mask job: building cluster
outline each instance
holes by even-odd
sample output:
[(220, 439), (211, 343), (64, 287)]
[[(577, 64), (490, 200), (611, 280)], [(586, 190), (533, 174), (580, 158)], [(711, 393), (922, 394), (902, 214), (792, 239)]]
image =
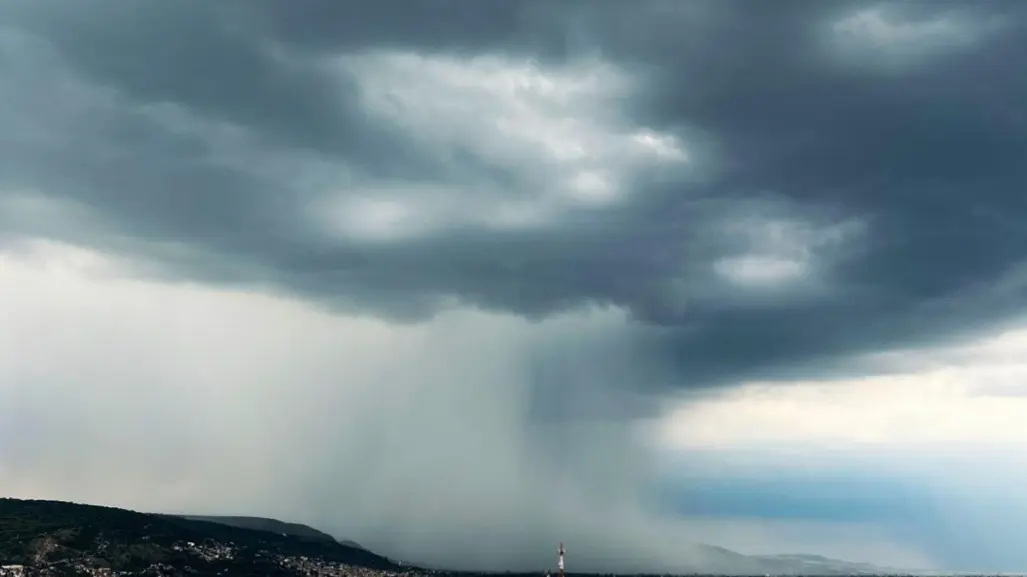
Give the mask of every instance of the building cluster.
[(309, 576), (328, 577), (401, 577), (416, 577), (408, 572), (401, 573), (367, 568), (326, 561), (316, 558), (309, 558), (304, 556), (296, 557), (278, 556), (277, 560), (280, 566)]
[[(40, 563), (29, 566), (19, 565), (0, 565), (0, 577), (45, 577), (71, 574), (95, 577), (128, 577), (132, 576), (169, 577), (181, 574), (181, 569), (164, 563), (154, 563), (141, 571), (113, 571), (108, 567), (98, 567), (96, 558), (67, 559), (48, 563)], [(285, 569), (303, 575), (322, 577), (429, 577), (428, 572), (423, 575), (409, 571), (385, 571), (327, 561), (314, 557), (299, 556), (269, 555), (257, 553), (258, 557), (264, 557)], [(172, 550), (186, 553), (208, 562), (230, 562), (236, 559), (237, 551), (233, 544), (224, 544), (212, 541), (200, 543), (181, 542), (171, 545)], [(221, 574), (232, 575), (231, 564)]]
[(80, 561), (63, 561), (40, 565), (34, 565), (30, 567), (23, 565), (6, 565), (0, 566), (0, 577), (57, 577), (72, 573), (78, 575), (87, 575), (91, 577), (117, 577), (126, 573), (113, 571), (107, 567), (98, 567), (86, 562)]
[(96, 567), (80, 561), (64, 561), (45, 565), (28, 567), (23, 565), (6, 565), (0, 566), (0, 577), (57, 577), (65, 575), (71, 572), (77, 575), (87, 575), (91, 577), (116, 577), (122, 573), (112, 571), (106, 567)]
[(206, 561), (224, 560), (229, 561), (234, 559), (236, 552), (235, 547), (231, 544), (225, 544), (209, 541), (201, 544), (197, 544), (192, 542), (178, 543), (172, 545), (172, 550), (179, 551), (187, 551), (197, 556)]

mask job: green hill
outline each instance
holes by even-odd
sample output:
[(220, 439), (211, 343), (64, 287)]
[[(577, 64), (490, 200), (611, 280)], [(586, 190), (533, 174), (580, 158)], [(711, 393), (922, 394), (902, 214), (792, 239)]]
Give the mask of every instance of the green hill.
[(389, 560), (360, 548), (344, 545), (333, 540), (243, 527), (217, 522), (167, 515), (148, 514), (113, 508), (53, 501), (5, 499), (0, 499), (0, 564), (45, 567), (55, 575), (88, 574), (99, 568), (131, 573), (188, 574), (200, 576), (230, 575), (298, 575), (313, 571), (328, 575), (345, 573), (346, 566), (399, 572), (400, 567)]
[[(275, 533), (291, 535), (308, 539), (333, 542), (337, 540), (330, 535), (305, 525), (285, 522), (274, 519), (257, 517), (241, 516), (210, 516), (188, 515), (178, 515), (179, 517), (192, 520), (213, 522), (236, 527), (273, 532)], [(352, 546), (356, 544), (343, 543)]]

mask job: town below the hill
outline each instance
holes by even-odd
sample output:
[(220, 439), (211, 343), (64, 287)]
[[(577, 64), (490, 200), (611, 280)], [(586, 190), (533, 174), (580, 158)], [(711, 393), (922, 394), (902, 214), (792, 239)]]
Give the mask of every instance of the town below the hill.
[[(80, 577), (84, 576), (219, 577), (479, 577), (480, 573), (445, 571), (418, 567), (388, 559), (351, 542), (342, 542), (307, 526), (253, 517), (204, 517), (142, 513), (113, 508), (53, 501), (8, 499), (0, 498), (0, 577)], [(816, 556), (765, 558), (748, 557), (724, 549), (709, 547), (723, 553), (725, 570), (692, 573), (726, 575), (876, 575), (900, 573), (875, 570), (874, 566), (836, 561)], [(506, 573), (502, 577), (541, 577), (542, 573)], [(567, 577), (587, 577), (568, 573)], [(769, 568), (771, 572), (753, 570)]]

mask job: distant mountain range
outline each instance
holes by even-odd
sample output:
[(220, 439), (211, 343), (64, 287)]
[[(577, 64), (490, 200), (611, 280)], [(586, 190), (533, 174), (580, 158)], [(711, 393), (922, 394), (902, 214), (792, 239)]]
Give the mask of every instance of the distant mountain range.
[[(114, 508), (53, 501), (0, 499), (0, 576), (57, 575), (189, 575), (195, 577), (234, 575), (343, 575), (369, 577), (403, 574), (413, 577), (430, 573), (436, 575), (454, 572), (423, 569), (380, 556), (351, 541), (341, 541), (324, 532), (305, 525), (258, 517), (149, 514)], [(719, 547), (704, 545), (706, 565), (694, 568), (694, 573), (744, 575), (829, 575), (896, 574), (904, 572), (863, 563), (851, 563), (814, 555), (747, 556)]]
[(918, 572), (907, 569), (880, 566), (862, 562), (853, 562), (834, 559), (818, 555), (804, 554), (784, 554), (782, 555), (763, 555), (751, 557), (762, 562), (773, 564), (778, 563), (787, 565), (792, 564), (801, 565), (807, 573), (819, 574), (874, 575), (888, 574), (893, 575), (906, 575)]
[(795, 554), (771, 555), (746, 555), (717, 546), (700, 544), (706, 564), (696, 568), (696, 572), (704, 573), (736, 575), (740, 574), (753, 575), (818, 575), (822, 576), (833, 575), (909, 575), (913, 573), (909, 570), (878, 566), (867, 563), (838, 560), (817, 555)]
[[(816, 575), (907, 574), (909, 570), (877, 566), (867, 563), (838, 560), (818, 555), (802, 554), (762, 555), (748, 556), (720, 547), (709, 545), (700, 545), (710, 558), (717, 559), (717, 567), (705, 567), (700, 569), (704, 572), (731, 574), (789, 574)], [(221, 523), (245, 528), (262, 530), (330, 541), (337, 540), (331, 535), (302, 524), (288, 523), (273, 519), (253, 517), (209, 516), (186, 515), (184, 518)], [(349, 540), (338, 540), (342, 544), (365, 550), (361, 545)]]

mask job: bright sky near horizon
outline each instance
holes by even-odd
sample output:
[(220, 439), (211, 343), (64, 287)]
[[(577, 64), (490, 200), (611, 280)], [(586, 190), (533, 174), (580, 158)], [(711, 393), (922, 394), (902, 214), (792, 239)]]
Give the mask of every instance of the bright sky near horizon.
[(598, 3), (526, 1), (483, 3), (313, 1), (299, 11), (270, 0), (146, 4), (127, 12), (125, 0), (10, 1), (0, 6), (0, 444), (0, 494), (120, 505), (150, 511), (261, 515), (305, 522), (387, 554), (437, 565), (503, 569), (551, 565), (555, 541), (568, 542), (570, 568), (614, 570), (685, 570), (704, 561), (695, 541), (752, 553), (812, 553), (898, 566), (960, 570), (1027, 570), (1021, 536), (1027, 529), (1027, 166), (1027, 83), (1019, 65), (1027, 51), (1027, 11), (1010, 2), (874, 3), (783, 0), (772, 9), (738, 1)]

